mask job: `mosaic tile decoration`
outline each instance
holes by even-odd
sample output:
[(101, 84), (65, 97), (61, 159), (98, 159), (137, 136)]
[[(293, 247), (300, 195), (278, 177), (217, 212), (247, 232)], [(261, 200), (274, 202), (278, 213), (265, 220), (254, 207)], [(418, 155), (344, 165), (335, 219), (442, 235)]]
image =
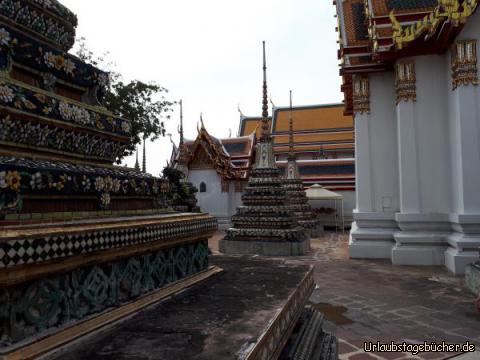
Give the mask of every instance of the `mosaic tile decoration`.
[(44, 334), (48, 331), (70, 326), (74, 323), (112, 307), (117, 307), (152, 291), (204, 270), (208, 269), (208, 240), (197, 240), (197, 242), (103, 264), (86, 266), (54, 277), (38, 279), (21, 285), (7, 288), (0, 288), (0, 358), (3, 349), (25, 340)]
[(202, 218), (172, 223), (166, 223), (143, 227), (135, 227), (124, 229), (119, 229), (88, 231), (77, 234), (68, 234), (56, 236), (49, 236), (31, 239), (17, 239), (0, 242), (0, 269), (4, 269), (27, 264), (40, 263), (51, 260), (91, 253), (99, 251), (138, 245), (160, 240), (169, 240), (180, 237), (186, 237), (216, 230), (218, 225), (215, 218)]

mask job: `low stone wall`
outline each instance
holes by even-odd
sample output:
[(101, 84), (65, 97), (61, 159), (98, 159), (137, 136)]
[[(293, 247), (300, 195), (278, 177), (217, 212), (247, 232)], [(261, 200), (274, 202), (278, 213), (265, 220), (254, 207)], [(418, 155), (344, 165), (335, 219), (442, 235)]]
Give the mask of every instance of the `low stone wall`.
[(217, 228), (216, 219), (204, 214), (177, 214), (171, 215), (106, 220), (102, 223), (98, 220), (34, 227), (30, 226), (10, 228), (0, 231), (0, 262), (2, 269), (0, 275), (0, 353), (4, 353), (20, 345), (70, 326), (95, 314), (117, 307), (143, 295), (205, 270), (208, 268), (208, 238)]

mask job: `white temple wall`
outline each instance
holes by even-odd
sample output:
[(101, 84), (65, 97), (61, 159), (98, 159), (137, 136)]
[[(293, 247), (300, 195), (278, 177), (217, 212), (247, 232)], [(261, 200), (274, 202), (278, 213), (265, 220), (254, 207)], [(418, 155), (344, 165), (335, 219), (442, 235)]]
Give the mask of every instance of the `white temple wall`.
[(207, 212), (214, 216), (227, 216), (229, 212), (229, 193), (221, 193), (221, 178), (215, 170), (211, 169), (203, 169), (199, 170), (189, 170), (189, 180), (196, 188), (200, 190), (200, 185), (203, 181), (206, 185), (206, 192), (203, 193), (199, 191), (197, 195), (198, 204), (203, 212)]
[(223, 230), (231, 227), (231, 217), (235, 214), (238, 207), (242, 205), (241, 192), (235, 192), (235, 181), (229, 181), (229, 192), (222, 192), (221, 182), (221, 178), (215, 170), (211, 169), (189, 170), (189, 180), (196, 188), (200, 190), (200, 185), (203, 181), (207, 186), (207, 191), (204, 193), (198, 192), (196, 195), (197, 200), (202, 212), (208, 213), (216, 217), (219, 223), (219, 229)]
[[(452, 151), (453, 165), (451, 176), (453, 180), (455, 192), (454, 203), (454, 212), (469, 214), (480, 214), (480, 193), (478, 190), (478, 184), (480, 180), (480, 151), (479, 147), (480, 127), (480, 87), (471, 85), (467, 86), (461, 86), (454, 90), (452, 89), (451, 76), (451, 57), (448, 55), (448, 63), (444, 72), (449, 75), (448, 89), (449, 99), (450, 126), (452, 142)], [(457, 40), (468, 40), (477, 39), (477, 54), (480, 54), (480, 12), (477, 12), (470, 20), (457, 38)]]
[[(400, 61), (414, 60), (415, 64), (417, 101), (402, 101), (395, 107), (394, 79), (392, 74), (370, 74), (370, 114), (355, 114), (357, 170), (357, 202), (349, 245), (350, 256), (356, 258), (386, 258), (389, 250), (392, 263), (406, 265), (444, 265), (456, 274), (463, 274), (467, 265), (477, 260), (480, 243), (480, 107), (480, 86), (461, 83), (455, 91), (452, 86), (451, 50), (442, 55), (420, 56)], [(456, 40), (477, 40), (477, 67), (480, 56), (480, 12), (476, 12)], [(390, 193), (392, 201), (388, 210), (384, 207)], [(392, 237), (395, 245), (389, 246)]]
[(349, 255), (353, 258), (370, 258), (391, 259), (391, 250), (394, 244), (393, 234), (397, 229), (394, 217), (399, 208), (398, 156), (397, 155), (397, 136), (395, 118), (395, 104), (394, 81), (393, 73), (379, 73), (369, 75), (370, 91), (370, 113), (355, 113), (356, 159), (356, 207), (353, 215), (354, 221), (349, 242)]
[(416, 102), (402, 100), (397, 106), (397, 121), (399, 137), (399, 166), (401, 206), (400, 211), (395, 217), (401, 230), (394, 234), (396, 244), (392, 251), (392, 263), (403, 265), (443, 265), (448, 235), (450, 231), (449, 215), (452, 200), (451, 187), (448, 128), (448, 104), (446, 100), (446, 90), (445, 57), (436, 55), (414, 57), (413, 59), (404, 58), (402, 62), (414, 61), (416, 73), (416, 90), (417, 98)]
[[(480, 180), (480, 86), (466, 85), (460, 85), (457, 89), (453, 90), (451, 79), (451, 57), (447, 53), (448, 61), (444, 72), (449, 75), (448, 94), (450, 135), (451, 141), (451, 155), (452, 163), (451, 174), (453, 195), (453, 205), (450, 220), (454, 231), (450, 235), (448, 239), (449, 247), (445, 254), (445, 264), (452, 272), (462, 273), (467, 265), (478, 260), (478, 249), (480, 245), (480, 193), (477, 188)], [(480, 14), (477, 10), (458, 37), (456, 41), (465, 40), (477, 40), (477, 54), (480, 54)]]
[(370, 77), (371, 125), (370, 129), (371, 133), (370, 141), (371, 151), (370, 155), (374, 166), (372, 167), (373, 199), (373, 212), (392, 213), (399, 210), (399, 189), (397, 143), (397, 129), (395, 119), (395, 103), (394, 78), (392, 73), (384, 73), (380, 74), (372, 74)]
[(420, 192), (421, 212), (426, 214), (431, 213), (439, 213), (448, 214), (451, 210), (452, 198), (450, 168), (448, 126), (448, 103), (438, 99), (446, 99), (446, 85), (449, 81), (449, 72), (445, 72), (446, 56), (431, 55), (415, 57), (417, 81), (417, 100), (415, 110), (417, 137)]

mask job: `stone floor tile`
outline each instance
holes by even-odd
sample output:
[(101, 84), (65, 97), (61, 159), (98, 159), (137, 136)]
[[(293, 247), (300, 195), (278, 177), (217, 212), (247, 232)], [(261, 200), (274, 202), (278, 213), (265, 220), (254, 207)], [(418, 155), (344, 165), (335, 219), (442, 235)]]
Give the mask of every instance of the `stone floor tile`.
[[(463, 342), (468, 338), (480, 345), (480, 314), (476, 313), (473, 304), (473, 299), (470, 293), (460, 287), (461, 279), (451, 274), (443, 267), (394, 266), (387, 260), (361, 260), (348, 258), (348, 234), (343, 235), (327, 233), (322, 238), (312, 239), (312, 251), (309, 256), (290, 258), (285, 262), (315, 264), (314, 276), (317, 286), (310, 300), (315, 303), (328, 303), (336, 307), (347, 308), (343, 315), (353, 323), (338, 324), (333, 321), (328, 323), (339, 338), (356, 348), (363, 350), (364, 341), (377, 341), (388, 342), (393, 340), (397, 343), (404, 341), (421, 343), (434, 341)], [(404, 359), (420, 359), (420, 357), (405, 355)], [(372, 358), (371, 354), (365, 354), (361, 351), (353, 356), (368, 355)], [(471, 330), (475, 335), (475, 339), (469, 334)], [(345, 356), (340, 360), (348, 360)], [(377, 360), (382, 358), (374, 356)]]
[(348, 360), (375, 360), (382, 359), (378, 357), (370, 354), (365, 353), (362, 353), (358, 354), (352, 355), (348, 357)]
[(356, 352), (360, 349), (359, 348), (355, 346), (344, 341), (339, 341), (338, 347), (339, 345), (339, 349), (338, 351), (339, 355), (351, 353)]
[(398, 352), (374, 352), (376, 353), (372, 353), (382, 359), (389, 360), (397, 360), (403, 358), (409, 354)]
[(425, 360), (440, 360), (445, 359), (454, 355), (455, 354), (449, 353), (451, 354), (445, 353), (433, 352), (430, 352), (426, 353), (420, 353), (418, 356)]

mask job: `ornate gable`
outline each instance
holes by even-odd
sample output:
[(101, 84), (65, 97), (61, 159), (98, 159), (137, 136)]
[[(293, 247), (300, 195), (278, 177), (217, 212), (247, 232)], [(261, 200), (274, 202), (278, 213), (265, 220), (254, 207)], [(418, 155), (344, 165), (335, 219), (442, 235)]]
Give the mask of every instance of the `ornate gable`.
[(197, 149), (192, 156), (189, 164), (189, 168), (192, 169), (212, 169), (214, 168), (214, 164), (203, 147), (201, 146), (197, 148)]
[(232, 164), (230, 156), (219, 140), (213, 137), (207, 132), (202, 123), (202, 127), (198, 131), (198, 135), (192, 147), (191, 151), (193, 155), (189, 163), (189, 167), (199, 169), (211, 168), (215, 169), (220, 176), (225, 179), (232, 179), (240, 176), (238, 169)]

